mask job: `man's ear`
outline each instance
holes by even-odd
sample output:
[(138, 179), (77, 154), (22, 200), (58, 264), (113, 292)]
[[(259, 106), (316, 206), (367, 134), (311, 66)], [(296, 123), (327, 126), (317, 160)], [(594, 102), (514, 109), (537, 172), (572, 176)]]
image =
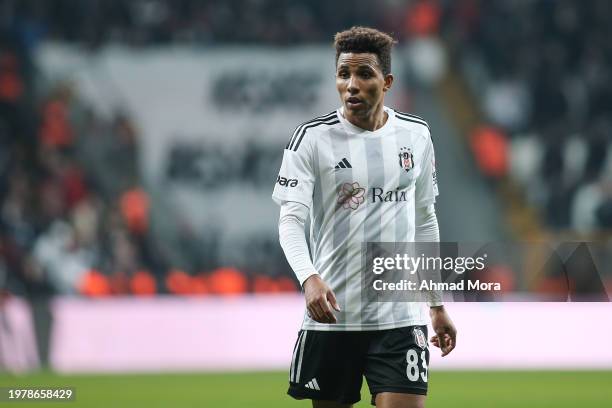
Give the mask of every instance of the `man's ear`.
[(383, 91), (386, 92), (390, 89), (393, 83), (394, 78), (392, 74), (386, 74), (384, 78), (384, 82)]

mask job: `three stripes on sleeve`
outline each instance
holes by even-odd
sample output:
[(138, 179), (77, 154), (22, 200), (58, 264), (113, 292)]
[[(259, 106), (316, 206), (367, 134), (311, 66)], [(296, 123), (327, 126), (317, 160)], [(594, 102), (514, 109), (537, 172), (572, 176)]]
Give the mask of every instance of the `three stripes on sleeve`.
[(337, 117), (336, 110), (328, 114), (311, 120), (303, 123), (297, 127), (292, 136), (285, 149), (290, 150), (297, 151), (302, 141), (305, 134), (308, 129), (322, 125), (332, 125), (340, 123), (339, 119)]

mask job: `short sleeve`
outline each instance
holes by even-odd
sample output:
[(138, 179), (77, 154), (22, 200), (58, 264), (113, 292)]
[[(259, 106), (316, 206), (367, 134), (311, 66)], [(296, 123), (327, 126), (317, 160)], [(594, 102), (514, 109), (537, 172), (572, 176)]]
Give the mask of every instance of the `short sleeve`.
[(285, 149), (280, 170), (276, 180), (272, 197), (277, 204), (281, 205), (282, 201), (291, 201), (298, 202), (310, 208), (312, 202), (314, 183), (314, 168), (312, 154), (312, 149), (309, 143), (302, 143), (297, 150)]
[(426, 207), (436, 202), (436, 196), (439, 196), (437, 181), (437, 177), (435, 163), (435, 155), (431, 137), (428, 136), (427, 145), (424, 151), (422, 170), (416, 182), (415, 203), (416, 208)]

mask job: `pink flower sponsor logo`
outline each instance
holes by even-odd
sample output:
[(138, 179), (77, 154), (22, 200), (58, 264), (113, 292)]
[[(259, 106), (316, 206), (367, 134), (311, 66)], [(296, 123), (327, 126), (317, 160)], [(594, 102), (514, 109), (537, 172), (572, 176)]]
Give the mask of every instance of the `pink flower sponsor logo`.
[(344, 183), (341, 187), (338, 194), (338, 204), (342, 205), (346, 209), (350, 209), (354, 210), (358, 208), (360, 204), (365, 201), (365, 189), (356, 182), (352, 183)]

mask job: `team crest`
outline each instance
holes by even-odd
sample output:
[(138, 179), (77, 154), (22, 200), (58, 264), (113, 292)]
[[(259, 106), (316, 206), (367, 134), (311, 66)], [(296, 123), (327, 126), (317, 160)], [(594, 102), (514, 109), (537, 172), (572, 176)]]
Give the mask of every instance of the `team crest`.
[(413, 333), (415, 342), (420, 348), (425, 349), (427, 346), (427, 341), (424, 333), (421, 328), (417, 327), (413, 329)]
[(404, 169), (407, 173), (408, 172), (414, 167), (414, 162), (413, 155), (410, 148), (403, 147), (400, 149), (399, 156), (399, 163), (400, 167)]

